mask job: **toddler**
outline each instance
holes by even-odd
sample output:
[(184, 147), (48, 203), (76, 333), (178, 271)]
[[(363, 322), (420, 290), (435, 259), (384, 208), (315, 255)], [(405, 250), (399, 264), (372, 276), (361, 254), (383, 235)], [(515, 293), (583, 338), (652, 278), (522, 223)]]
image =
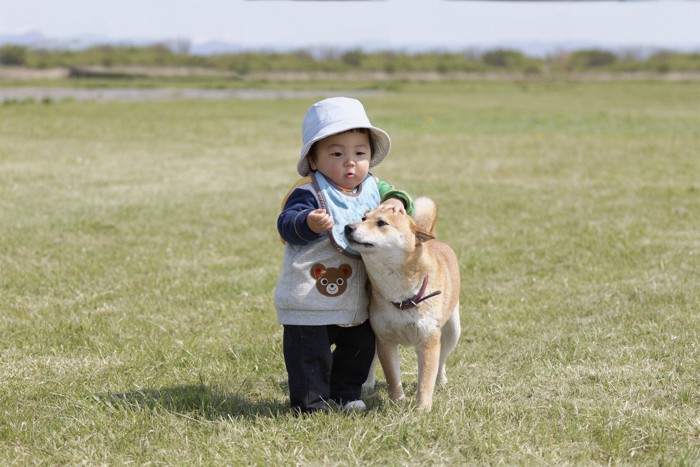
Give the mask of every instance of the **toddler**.
[(279, 233), (286, 244), (282, 268), (275, 291), (274, 300), (279, 323), (283, 325), (283, 351), (288, 377), (290, 400), (293, 409), (302, 413), (329, 410), (331, 401), (348, 410), (364, 410), (366, 406), (360, 397), (362, 385), (368, 375), (375, 351), (375, 340), (368, 318), (369, 294), (367, 276), (359, 254), (349, 247), (343, 233), (345, 225), (360, 220), (366, 211), (377, 208), (410, 214), (414, 206), (409, 195), (374, 177), (369, 171), (387, 156), (391, 143), (387, 133), (371, 124), (359, 100), (343, 97), (334, 97), (317, 102), (309, 109), (302, 124), (303, 147), (296, 170), (303, 178), (293, 186), (284, 201), (277, 223)]

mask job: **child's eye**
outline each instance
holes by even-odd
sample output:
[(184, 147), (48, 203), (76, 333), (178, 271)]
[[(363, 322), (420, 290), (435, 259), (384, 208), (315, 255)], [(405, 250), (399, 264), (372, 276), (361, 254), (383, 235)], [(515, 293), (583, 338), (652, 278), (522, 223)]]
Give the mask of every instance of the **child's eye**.
[(338, 152), (333, 152), (335, 153), (331, 153), (331, 156), (336, 157), (342, 157), (342, 153)]

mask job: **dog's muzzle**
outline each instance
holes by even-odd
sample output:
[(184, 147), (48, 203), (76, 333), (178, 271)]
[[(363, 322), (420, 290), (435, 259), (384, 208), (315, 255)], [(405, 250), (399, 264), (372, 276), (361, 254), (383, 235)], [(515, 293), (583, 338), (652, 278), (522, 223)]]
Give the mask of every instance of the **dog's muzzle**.
[(360, 242), (354, 238), (354, 234), (358, 227), (353, 224), (347, 224), (344, 229), (344, 233), (346, 237), (351, 244), (364, 246), (366, 247), (370, 247), (373, 245), (366, 243)]
[(357, 227), (352, 224), (348, 224), (344, 227), (344, 231), (345, 235), (348, 239), (352, 239), (352, 234), (355, 232), (356, 228)]

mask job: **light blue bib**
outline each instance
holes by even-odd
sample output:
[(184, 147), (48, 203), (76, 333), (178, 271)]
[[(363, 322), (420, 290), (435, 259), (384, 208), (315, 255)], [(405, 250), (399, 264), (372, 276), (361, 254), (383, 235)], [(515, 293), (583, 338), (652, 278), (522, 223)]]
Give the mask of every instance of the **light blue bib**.
[(340, 252), (359, 259), (360, 254), (350, 247), (344, 234), (344, 229), (347, 224), (360, 221), (366, 211), (375, 209), (380, 203), (381, 199), (376, 179), (369, 173), (354, 192), (347, 192), (337, 187), (317, 171), (313, 175), (314, 185), (322, 207), (328, 212), (333, 220), (334, 226), (330, 234), (330, 239)]

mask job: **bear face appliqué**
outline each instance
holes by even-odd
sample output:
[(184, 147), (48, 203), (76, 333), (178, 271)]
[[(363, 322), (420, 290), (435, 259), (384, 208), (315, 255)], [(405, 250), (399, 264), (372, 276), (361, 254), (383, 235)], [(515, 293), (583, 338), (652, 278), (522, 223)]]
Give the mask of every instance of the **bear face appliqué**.
[(316, 289), (323, 295), (329, 297), (336, 297), (342, 295), (347, 288), (348, 281), (353, 271), (351, 266), (347, 264), (343, 264), (336, 268), (328, 268), (321, 263), (317, 263), (312, 266), (310, 273), (316, 281)]

